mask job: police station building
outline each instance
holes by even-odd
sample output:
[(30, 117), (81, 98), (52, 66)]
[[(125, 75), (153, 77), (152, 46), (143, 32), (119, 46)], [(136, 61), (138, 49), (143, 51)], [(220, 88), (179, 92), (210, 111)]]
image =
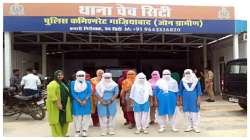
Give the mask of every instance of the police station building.
[[(148, 78), (153, 70), (157, 70), (161, 71), (165, 68), (181, 73), (187, 68), (195, 68), (200, 71), (207, 67), (211, 68), (215, 75), (214, 83), (216, 93), (220, 95), (225, 64), (230, 60), (247, 57), (246, 44), (247, 44), (246, 29), (246, 21), (235, 19), (235, 11), (234, 7), (209, 6), (190, 6), (168, 5), (110, 3), (106, 4), (102, 3), (29, 3), (4, 3), (4, 87), (8, 87), (12, 69), (19, 69), (23, 75), (26, 69), (30, 67), (36, 69), (45, 76), (51, 76), (55, 70), (62, 69), (65, 73), (65, 78), (70, 78), (76, 69), (82, 69), (94, 76), (96, 69), (101, 68), (115, 72), (130, 68), (135, 68), (139, 71), (143, 71)], [(114, 73), (114, 77), (119, 77), (119, 73)]]

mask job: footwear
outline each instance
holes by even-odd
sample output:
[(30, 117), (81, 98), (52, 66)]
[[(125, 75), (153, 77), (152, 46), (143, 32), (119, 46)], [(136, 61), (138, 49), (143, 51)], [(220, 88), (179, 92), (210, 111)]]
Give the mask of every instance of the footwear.
[(83, 137), (87, 137), (87, 132), (85, 131), (83, 131), (81, 136)]
[(107, 132), (103, 132), (102, 131), (101, 136), (106, 136), (107, 134)]
[(138, 128), (135, 132), (135, 134), (140, 134), (141, 130), (139, 129)]
[(100, 127), (100, 124), (95, 124), (92, 126), (96, 127)]
[(150, 133), (145, 129), (143, 129), (143, 133), (146, 134)]
[(183, 132), (188, 132), (192, 131), (192, 128), (188, 128)]
[(130, 123), (128, 127), (128, 129), (133, 129), (135, 126), (135, 124)]
[(80, 131), (76, 131), (74, 136), (76, 137), (80, 137), (81, 133), (80, 135)]
[(103, 133), (102, 131), (101, 136), (106, 136), (108, 134), (107, 131), (108, 130), (103, 130)]
[(179, 130), (173, 127), (171, 130), (174, 132), (178, 132)]
[(108, 133), (110, 135), (115, 135), (115, 133), (113, 129), (110, 129)]
[(158, 132), (161, 133), (165, 131), (165, 128), (162, 128), (158, 129)]
[(196, 133), (200, 133), (200, 130), (196, 128), (195, 128), (192, 130)]
[(153, 125), (156, 123), (154, 121), (149, 121), (151, 122), (148, 124)]
[(128, 125), (130, 123), (126, 122), (125, 121), (124, 125)]

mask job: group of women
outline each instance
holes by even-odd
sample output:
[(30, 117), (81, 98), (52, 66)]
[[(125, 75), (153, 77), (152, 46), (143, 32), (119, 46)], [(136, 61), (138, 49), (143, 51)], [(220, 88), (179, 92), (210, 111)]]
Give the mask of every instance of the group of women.
[[(185, 132), (193, 131), (199, 134), (199, 119), (201, 88), (199, 81), (191, 69), (185, 69), (183, 77), (179, 83), (171, 77), (171, 71), (166, 69), (167, 70), (163, 70), (161, 79), (158, 71), (153, 71), (149, 81), (144, 73), (137, 73), (133, 70), (127, 71), (126, 77), (121, 82), (120, 101), (126, 122), (125, 125), (129, 124), (129, 128), (136, 127), (135, 135), (141, 133), (145, 134), (150, 133), (146, 130), (149, 124), (149, 114), (156, 114), (159, 126), (159, 133), (164, 132), (167, 124), (169, 121), (171, 123), (172, 131), (177, 132), (176, 123), (176, 118), (177, 106), (181, 106), (185, 116), (186, 126)], [(75, 132), (75, 136), (82, 136), (86, 137), (93, 112), (93, 107), (96, 111), (100, 122), (102, 136), (115, 134), (114, 119), (117, 112), (117, 98), (119, 94), (119, 87), (117, 83), (112, 80), (112, 73), (103, 73), (100, 80), (97, 82), (86, 80), (86, 73), (82, 70), (75, 72), (76, 79), (70, 82), (69, 88), (62, 82), (63, 78), (63, 72), (59, 70), (55, 72), (55, 79), (49, 83), (47, 87), (48, 96), (46, 105), (48, 112), (48, 119), (52, 132), (52, 136), (66, 136), (69, 123), (74, 121)]]

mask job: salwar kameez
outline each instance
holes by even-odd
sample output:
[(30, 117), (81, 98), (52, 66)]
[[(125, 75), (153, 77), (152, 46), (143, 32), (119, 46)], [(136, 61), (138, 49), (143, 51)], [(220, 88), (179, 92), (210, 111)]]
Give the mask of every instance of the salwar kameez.
[(177, 105), (176, 107), (177, 101), (177, 92), (168, 91), (168, 93), (164, 93), (164, 91), (158, 88), (157, 87), (157, 92), (156, 96), (158, 103), (158, 120), (160, 127), (161, 128), (165, 128), (167, 124), (167, 121), (172, 122), (170, 123), (173, 128), (175, 128), (176, 123), (176, 119)]
[(119, 93), (119, 89), (117, 84), (111, 79), (111, 73), (105, 73), (103, 74), (103, 78), (101, 81), (96, 87), (96, 95), (99, 100), (97, 103), (97, 109), (101, 127), (102, 129), (102, 134), (103, 136), (107, 134), (113, 135), (115, 134), (114, 129), (114, 119), (117, 112), (117, 101), (115, 100)]
[(143, 131), (143, 133), (147, 133), (149, 132), (145, 129), (148, 125), (148, 121), (150, 105), (149, 98), (153, 95), (151, 85), (147, 80), (145, 75), (143, 73), (139, 73), (136, 77), (136, 79), (131, 89), (130, 98), (132, 101), (133, 99), (133, 106), (134, 116), (136, 124), (137, 130), (135, 133), (140, 133), (140, 131)]
[(91, 80), (92, 91), (91, 100), (91, 116), (93, 124), (93, 126), (97, 126), (101, 125), (99, 123), (99, 118), (97, 110), (97, 106), (95, 105), (97, 105), (97, 101), (95, 96), (96, 92), (95, 87), (96, 89), (96, 85), (100, 82), (99, 81), (97, 77), (93, 78)]
[[(87, 132), (89, 127), (91, 111), (91, 86), (90, 82), (85, 80), (85, 75), (86, 75), (84, 71), (78, 71), (76, 74), (76, 80), (71, 82), (70, 86), (72, 98), (72, 111), (75, 129), (75, 136), (79, 136), (81, 135), (85, 137), (87, 136)], [(79, 101), (85, 101), (86, 103), (85, 105), (81, 105)], [(81, 77), (78, 76), (80, 75)]]
[(60, 123), (56, 123), (58, 124), (50, 124), (52, 135), (54, 137), (65, 137), (68, 131), (68, 129), (69, 123), (65, 123), (62, 127)]
[(163, 77), (159, 80), (158, 80), (156, 89), (155, 90), (155, 96), (157, 100), (158, 106), (158, 120), (160, 128), (159, 131), (160, 132), (164, 131), (165, 128), (168, 122), (169, 122), (172, 128), (172, 131), (179, 131), (174, 127), (176, 127), (176, 123), (177, 103), (177, 94), (179, 90), (178, 89), (178, 84), (176, 80), (171, 77), (171, 72), (168, 70), (164, 70), (163, 73)]
[(201, 95), (202, 94), (201, 87), (200, 83), (198, 79), (195, 75), (192, 70), (188, 69), (184, 71), (184, 75), (185, 75), (181, 81), (180, 82), (179, 86), (180, 92), (179, 90), (179, 95), (182, 99), (182, 103), (184, 115), (185, 116), (186, 126), (187, 127), (186, 131), (191, 131), (193, 128), (194, 130), (194, 131), (199, 133), (198, 126), (199, 126), (200, 118), (200, 104), (198, 103), (198, 99)]
[(47, 87), (48, 96), (47, 98), (46, 105), (48, 113), (48, 118), (49, 124), (51, 128), (53, 138), (54, 137), (62, 137), (66, 136), (68, 130), (68, 126), (70, 122), (72, 122), (71, 103), (70, 97), (68, 96), (64, 96), (67, 98), (67, 102), (63, 108), (64, 110), (65, 116), (63, 117), (61, 117), (62, 114), (60, 110), (57, 108), (56, 103), (57, 101), (62, 99), (64, 98), (61, 94), (61, 90), (62, 86), (67, 90), (68, 90), (66, 86), (62, 83), (60, 85), (57, 81), (53, 80), (55, 81), (50, 82)]

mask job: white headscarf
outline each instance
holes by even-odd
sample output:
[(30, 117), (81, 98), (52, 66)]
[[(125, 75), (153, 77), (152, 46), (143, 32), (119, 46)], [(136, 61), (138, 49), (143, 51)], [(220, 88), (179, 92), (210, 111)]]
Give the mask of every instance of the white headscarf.
[[(185, 71), (184, 69), (184, 77), (182, 78), (183, 84), (183, 85), (187, 91), (193, 91), (196, 86), (198, 82), (198, 79), (195, 74), (191, 69), (186, 69)], [(192, 83), (191, 88), (188, 84), (188, 83)], [(185, 74), (185, 73), (189, 73), (187, 72), (191, 73), (189, 75)]]
[(142, 73), (138, 73), (140, 74), (137, 74), (134, 84), (133, 84), (131, 89), (130, 98), (134, 100), (135, 102), (139, 104), (143, 104), (148, 101), (150, 94), (152, 97), (152, 91), (151, 84), (147, 81), (146, 76)]
[[(97, 92), (100, 97), (103, 97), (104, 91), (107, 90), (111, 90), (117, 86), (119, 85), (113, 81), (112, 78), (112, 74), (110, 73), (104, 73), (102, 76), (102, 77), (101, 81), (97, 84), (96, 89)], [(109, 77), (110, 77), (109, 79), (105, 79), (105, 78)]]
[[(76, 78), (74, 86), (74, 91), (76, 92), (80, 92), (84, 91), (87, 87), (87, 84), (85, 79), (86, 77), (86, 73), (84, 71), (80, 70), (81, 71), (77, 71), (76, 76)], [(79, 77), (79, 76), (83, 76), (84, 77)]]
[(169, 69), (168, 71), (167, 69), (162, 72), (162, 77), (161, 79), (157, 81), (156, 85), (162, 90), (163, 90), (164, 93), (168, 93), (168, 91), (176, 92), (180, 91), (178, 89), (178, 84), (176, 80), (171, 77), (171, 73)]

